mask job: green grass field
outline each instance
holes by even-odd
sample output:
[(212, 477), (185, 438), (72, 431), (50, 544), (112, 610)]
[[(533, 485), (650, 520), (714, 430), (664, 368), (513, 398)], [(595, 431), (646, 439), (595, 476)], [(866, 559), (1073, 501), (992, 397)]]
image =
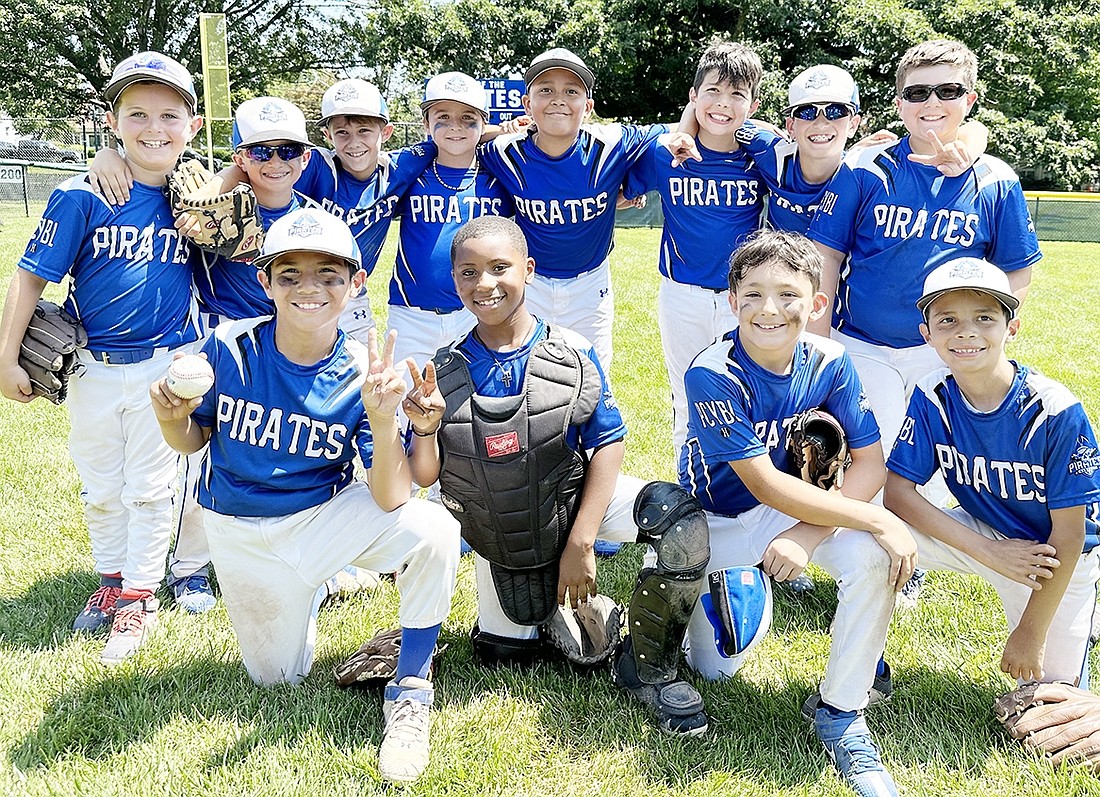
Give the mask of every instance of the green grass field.
[[(375, 632), (395, 625), (397, 598), (392, 586), (322, 612), (314, 671), (302, 687), (257, 688), (247, 679), (224, 607), (198, 618), (168, 608), (155, 635), (134, 659), (111, 671), (97, 662), (103, 640), (72, 637), (70, 622), (97, 583), (66, 443), (69, 425), (65, 410), (39, 401), (29, 406), (0, 403), (0, 794), (41, 795), (359, 795), (391, 792), (377, 774), (377, 747), (381, 739), (380, 693), (335, 688), (330, 668)], [(779, 592), (772, 632), (735, 680), (699, 684), (712, 718), (712, 731), (700, 740), (669, 739), (652, 727), (644, 711), (619, 693), (604, 673), (585, 678), (548, 664), (527, 672), (487, 671), (473, 664), (467, 634), (475, 615), (472, 566), (463, 562), (455, 604), (442, 636), (450, 646), (438, 675), (431, 767), (408, 795), (850, 795), (797, 711), (823, 672), (836, 588), (817, 570), (818, 590), (802, 599)], [(1054, 772), (1006, 740), (990, 713), (990, 703), (1011, 684), (997, 669), (1006, 627), (993, 592), (974, 579), (932, 573), (918, 610), (895, 617), (887, 649), (898, 689), (892, 702), (872, 708), (867, 717), (903, 793), (911, 795), (1100, 795), (1097, 779), (1078, 768)], [(630, 429), (626, 470), (647, 479), (673, 477), (668, 389), (655, 322), (657, 230), (624, 230), (613, 257), (618, 306), (614, 384)], [(1077, 391), (1094, 419), (1100, 406), (1094, 336), (1100, 325), (1100, 288), (1093, 273), (1100, 245), (1048, 244), (1023, 316), (1025, 327), (1012, 352)], [(0, 282), (4, 286), (35, 223), (12, 206), (2, 207)], [(600, 565), (601, 588), (622, 602), (628, 598), (642, 551), (631, 547)], [(386, 267), (372, 277), (374, 308), (385, 308)]]

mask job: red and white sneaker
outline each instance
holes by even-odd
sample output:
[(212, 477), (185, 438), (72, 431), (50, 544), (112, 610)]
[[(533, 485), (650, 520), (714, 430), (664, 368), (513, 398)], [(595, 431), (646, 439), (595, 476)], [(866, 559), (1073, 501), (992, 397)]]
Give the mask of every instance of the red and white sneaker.
[(95, 633), (110, 626), (116, 614), (116, 605), (122, 591), (120, 578), (117, 585), (106, 584), (99, 587), (89, 598), (83, 610), (75, 619), (72, 627), (74, 632), (81, 633)]
[(154, 596), (117, 605), (110, 635), (101, 656), (101, 663), (110, 666), (116, 665), (134, 654), (143, 643), (148, 635), (156, 625), (159, 602)]

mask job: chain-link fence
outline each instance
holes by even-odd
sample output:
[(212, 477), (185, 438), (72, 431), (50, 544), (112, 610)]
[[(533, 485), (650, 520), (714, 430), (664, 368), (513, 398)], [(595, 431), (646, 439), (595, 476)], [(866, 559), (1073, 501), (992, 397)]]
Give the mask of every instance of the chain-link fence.
[(1041, 240), (1083, 242), (1100, 242), (1100, 194), (1044, 192), (1025, 192), (1038, 236)]

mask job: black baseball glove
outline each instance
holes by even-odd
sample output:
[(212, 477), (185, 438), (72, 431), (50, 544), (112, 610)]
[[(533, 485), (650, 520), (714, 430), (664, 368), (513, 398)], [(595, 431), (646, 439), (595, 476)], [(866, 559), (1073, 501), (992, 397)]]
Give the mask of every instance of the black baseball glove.
[(78, 321), (53, 302), (39, 300), (20, 344), (19, 365), (28, 375), (34, 395), (44, 397), (56, 404), (62, 404), (67, 396), (68, 379), (78, 368), (76, 350), (87, 345), (87, 335)]

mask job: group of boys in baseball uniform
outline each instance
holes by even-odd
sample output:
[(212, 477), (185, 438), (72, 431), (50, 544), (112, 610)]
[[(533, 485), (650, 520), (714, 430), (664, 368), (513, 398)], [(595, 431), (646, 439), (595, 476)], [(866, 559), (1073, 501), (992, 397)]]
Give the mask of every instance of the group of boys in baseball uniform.
[[(578, 56), (559, 47), (537, 56), (525, 73), (527, 124), (489, 125), (487, 95), (478, 80), (452, 71), (429, 80), (421, 107), (428, 141), (390, 154), (381, 149), (394, 130), (379, 90), (361, 79), (340, 80), (323, 95), (321, 129), (332, 150), (311, 147), (303, 111), (279, 97), (242, 102), (235, 116), (233, 165), (219, 179), (252, 185), (267, 235), (255, 261), (229, 261), (190, 244), (192, 218), (175, 219), (161, 186), (201, 124), (191, 75), (172, 58), (145, 52), (118, 63), (106, 91), (110, 124), (125, 150), (97, 155), (93, 178), (74, 177), (56, 189), (11, 281), (0, 326), (0, 392), (19, 402), (34, 398), (18, 359), (20, 340), (45, 285), (68, 278), (67, 309), (89, 333), (70, 392), (71, 442), (100, 584), (74, 622), (76, 632), (109, 631), (102, 660), (114, 665), (134, 654), (154, 628), (175, 515), (179, 524), (170, 573), (176, 602), (197, 613), (215, 604), (206, 568), (212, 561), (248, 674), (259, 684), (302, 681), (312, 666), (317, 611), (336, 573), (395, 573), (400, 596), (401, 651), (386, 690), (379, 772), (386, 781), (415, 781), (429, 764), (432, 655), (453, 596), (462, 539), (472, 548), (479, 604), (471, 645), (482, 664), (523, 666), (550, 654), (544, 627), (554, 615), (597, 599), (596, 540), (646, 543), (648, 551), (627, 607), (627, 635), (610, 656), (612, 679), (669, 734), (697, 736), (710, 728), (704, 699), (685, 677), (733, 678), (748, 651), (729, 612), (738, 583), (763, 591), (758, 627), (770, 622), (770, 581), (794, 581), (812, 560), (838, 581), (829, 663), (817, 692), (802, 706), (829, 758), (858, 795), (898, 794), (862, 712), (893, 689), (883, 652), (896, 597), (919, 567), (979, 574), (998, 590), (1010, 628), (1000, 667), (1015, 679), (1088, 682), (1087, 650), (1096, 595), (1100, 453), (1082, 405), (1064, 386), (1005, 356), (1040, 250), (1017, 177), (985, 150), (984, 129), (963, 125), (976, 99), (977, 59), (963, 44), (939, 39), (911, 47), (897, 66), (897, 106), (908, 135), (876, 135), (845, 152), (859, 124), (860, 95), (849, 73), (832, 65), (811, 66), (791, 82), (782, 132), (753, 120), (763, 68), (750, 48), (721, 41), (702, 54), (680, 125), (588, 124), (597, 78)], [(609, 382), (614, 304), (609, 265), (615, 211), (656, 190), (664, 210), (657, 320), (670, 379), (679, 483), (643, 482), (621, 472), (627, 430)], [(792, 474), (786, 427), (813, 407), (829, 412), (845, 430), (852, 457), (841, 486), (827, 492)], [(392, 218), (401, 218), (398, 254), (389, 287), (388, 334), (376, 328), (365, 289)], [(177, 398), (164, 379), (173, 358), (200, 351), (214, 371), (213, 389), (194, 399)]]

